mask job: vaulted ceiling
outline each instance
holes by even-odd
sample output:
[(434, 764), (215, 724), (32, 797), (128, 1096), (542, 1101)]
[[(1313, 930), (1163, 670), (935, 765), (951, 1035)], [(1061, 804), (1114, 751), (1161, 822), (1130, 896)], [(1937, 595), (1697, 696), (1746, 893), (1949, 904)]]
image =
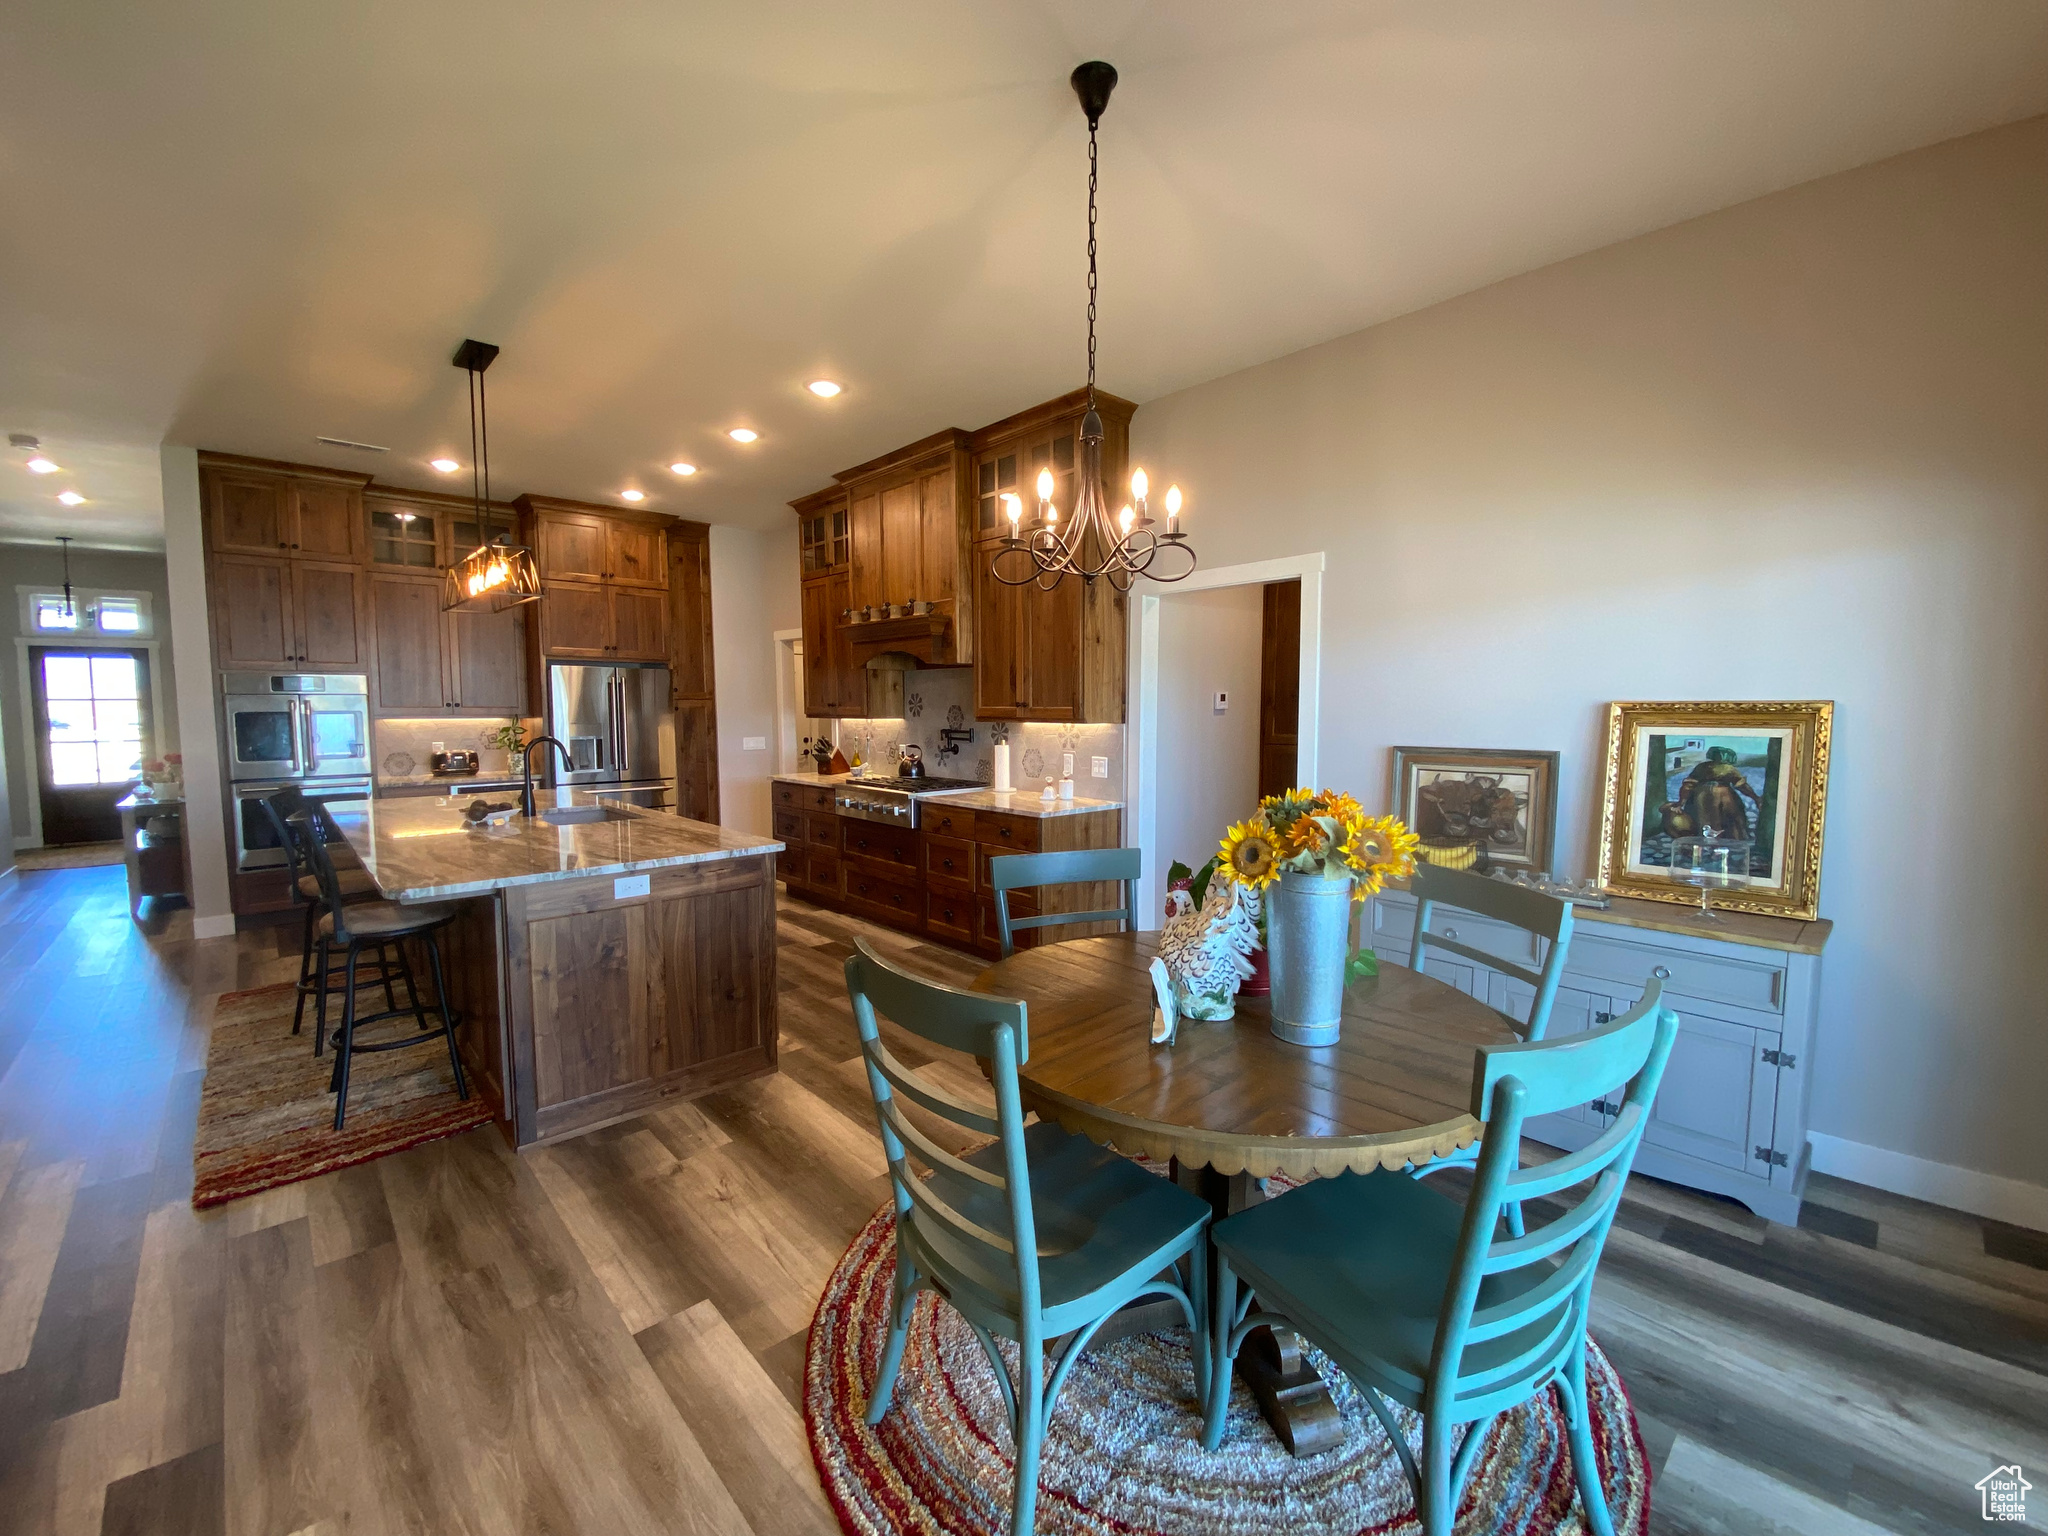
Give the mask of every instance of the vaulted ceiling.
[[(1123, 74), (1103, 127), (1101, 384), (1139, 402), (1568, 256), (1833, 171), (2048, 110), (2048, 5), (2028, 0), (1444, 0), (1246, 5), (1239, 0), (546, 5), (527, 0), (284, 6), (250, 0), (120, 7), (25, 0), (10, 9), (0, 80), (0, 431), (36, 433), (64, 475), (28, 476), (16, 450), (0, 466), (0, 538), (71, 530), (109, 544), (161, 542), (156, 450), (163, 441), (368, 470), (394, 484), (448, 485), (425, 461), (470, 458), (463, 380), (447, 360), (464, 335), (504, 347), (489, 377), (495, 487), (609, 501), (630, 486), (676, 515), (768, 527), (837, 469), (945, 425), (974, 426), (1075, 385), (1082, 374), (1085, 127), (1065, 79), (1075, 62), (1102, 56)], [(381, 455), (320, 447), (317, 434), (385, 446)], [(846, 386), (828, 402), (802, 388), (822, 376)]]

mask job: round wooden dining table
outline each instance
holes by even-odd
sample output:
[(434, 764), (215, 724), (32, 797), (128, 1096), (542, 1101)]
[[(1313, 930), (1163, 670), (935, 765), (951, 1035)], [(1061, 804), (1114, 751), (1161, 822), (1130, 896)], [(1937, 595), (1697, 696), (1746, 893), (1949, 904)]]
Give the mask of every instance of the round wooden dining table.
[[(1423, 1164), (1474, 1144), (1484, 1130), (1471, 1105), (1475, 1047), (1517, 1040), (1503, 1015), (1442, 981), (1393, 965), (1347, 989), (1339, 1042), (1329, 1047), (1294, 1046), (1271, 1034), (1265, 999), (1240, 997), (1232, 1021), (1181, 1020), (1173, 1044), (1152, 1044), (1154, 933), (1123, 933), (1023, 949), (983, 971), (973, 989), (1027, 1002), (1027, 1053), (1018, 1073), (1024, 1107), (1103, 1144), (1170, 1164), (1173, 1178), (1210, 1201), (1220, 1219), (1266, 1197), (1261, 1181), (1279, 1175), (1294, 1180)], [(1284, 1443), (1299, 1456), (1331, 1447), (1343, 1436), (1337, 1410), (1291, 1336), (1278, 1331), (1239, 1356), (1238, 1369)], [(1127, 1332), (1152, 1322), (1135, 1316)]]

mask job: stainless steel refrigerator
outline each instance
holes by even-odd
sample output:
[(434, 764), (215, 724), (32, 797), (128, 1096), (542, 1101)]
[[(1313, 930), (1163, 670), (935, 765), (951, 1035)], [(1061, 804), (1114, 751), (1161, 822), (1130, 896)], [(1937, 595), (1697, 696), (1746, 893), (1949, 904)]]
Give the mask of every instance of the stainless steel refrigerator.
[(665, 808), (671, 807), (675, 765), (669, 670), (659, 665), (553, 663), (548, 672), (548, 730), (568, 746), (574, 769), (565, 773), (557, 756), (551, 766), (552, 782), (618, 795), (636, 804)]

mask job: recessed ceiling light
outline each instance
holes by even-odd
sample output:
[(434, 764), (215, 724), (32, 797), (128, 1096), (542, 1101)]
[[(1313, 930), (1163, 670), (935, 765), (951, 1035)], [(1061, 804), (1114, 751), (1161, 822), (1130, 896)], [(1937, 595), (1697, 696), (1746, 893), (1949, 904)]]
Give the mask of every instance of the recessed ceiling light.
[(828, 398), (838, 395), (841, 391), (841, 386), (835, 382), (821, 379), (809, 383), (807, 387), (813, 394), (823, 398)]
[(754, 430), (743, 427), (738, 427), (730, 430), (728, 435), (734, 440), (741, 443), (750, 443), (757, 440), (758, 435)]
[(67, 490), (59, 494), (58, 498), (61, 503), (68, 506), (75, 506), (84, 503), (86, 499), (81, 494), (71, 490)]
[(39, 455), (26, 461), (26, 467), (30, 472), (41, 475), (56, 472), (61, 468), (57, 464), (45, 457)]
[(627, 489), (620, 492), (622, 499), (632, 502), (638, 502), (644, 499), (644, 493), (636, 489)]
[(430, 461), (431, 467), (444, 474), (454, 473), (461, 468), (459, 462), (449, 458), (437, 458)]
[(669, 466), (672, 472), (680, 476), (689, 476), (697, 473), (697, 467), (687, 462), (678, 461)]

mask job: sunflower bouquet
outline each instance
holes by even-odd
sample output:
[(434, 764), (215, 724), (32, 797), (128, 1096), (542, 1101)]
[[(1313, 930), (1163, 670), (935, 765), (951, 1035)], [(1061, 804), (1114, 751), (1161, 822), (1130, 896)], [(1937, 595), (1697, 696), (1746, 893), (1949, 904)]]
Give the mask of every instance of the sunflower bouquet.
[(1419, 839), (1395, 816), (1369, 817), (1355, 798), (1340, 791), (1297, 789), (1263, 799), (1254, 815), (1228, 830), (1221, 844), (1217, 874), (1261, 892), (1291, 870), (1325, 879), (1350, 878), (1355, 902), (1377, 894), (1386, 879), (1411, 874)]

